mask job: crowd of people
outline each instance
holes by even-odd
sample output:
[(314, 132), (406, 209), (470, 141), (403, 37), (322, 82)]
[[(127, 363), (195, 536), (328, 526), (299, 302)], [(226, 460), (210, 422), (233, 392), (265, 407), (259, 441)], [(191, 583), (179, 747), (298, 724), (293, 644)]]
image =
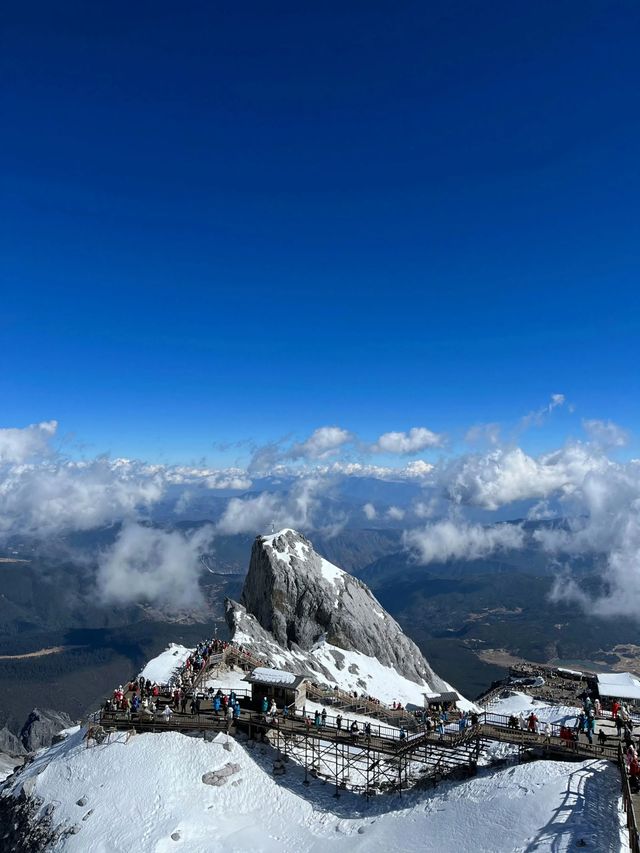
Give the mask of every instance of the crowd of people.
[[(603, 724), (597, 722), (604, 719), (603, 708), (599, 698), (592, 699), (587, 693), (583, 699), (583, 705), (573, 725), (562, 723), (554, 726), (549, 721), (541, 724), (535, 712), (514, 714), (509, 717), (507, 726), (510, 728), (537, 734), (543, 734), (548, 743), (552, 735), (561, 737), (567, 747), (579, 742), (581, 734), (585, 736), (589, 744), (593, 744), (595, 736), (602, 749), (609, 739), (617, 736), (607, 733)], [(622, 740), (624, 744), (626, 761), (633, 790), (640, 790), (640, 762), (637, 751), (637, 744), (633, 734), (634, 724), (632, 716), (627, 706), (617, 700), (612, 704), (611, 717), (616, 730), (618, 741)]]
[(203, 701), (210, 702), (213, 716), (227, 721), (227, 728), (240, 716), (241, 710), (239, 699), (232, 689), (228, 694), (210, 687), (197, 693), (195, 687), (199, 678), (206, 669), (212, 655), (222, 654), (231, 644), (215, 638), (198, 644), (182, 665), (171, 677), (167, 684), (159, 684), (141, 675), (124, 685), (119, 685), (103, 705), (103, 711), (109, 713), (120, 713), (128, 720), (135, 718), (143, 720), (161, 720), (168, 722), (174, 714), (196, 716), (201, 714)]

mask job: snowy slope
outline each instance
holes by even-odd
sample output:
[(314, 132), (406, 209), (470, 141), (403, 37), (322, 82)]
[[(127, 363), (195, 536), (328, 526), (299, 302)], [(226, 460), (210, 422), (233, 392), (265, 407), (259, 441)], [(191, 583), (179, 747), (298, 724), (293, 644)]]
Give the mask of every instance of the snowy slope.
[(497, 699), (487, 704), (485, 708), (489, 721), (492, 714), (506, 716), (524, 713), (527, 717), (533, 710), (541, 723), (564, 724), (572, 727), (580, 713), (581, 709), (576, 707), (563, 705), (551, 705), (533, 698), (526, 694), (515, 692), (512, 696), (504, 699)]
[[(289, 762), (285, 776), (276, 779), (270, 774), (275, 753), (267, 745), (249, 749), (233, 741), (230, 753), (223, 746), (227, 736), (221, 735), (212, 743), (174, 733), (134, 735), (128, 741), (122, 732), (111, 744), (86, 749), (79, 731), (68, 740), (40, 753), (16, 784), (15, 793), (23, 783), (52, 807), (55, 824), (75, 829), (56, 848), (65, 853), (170, 853), (355, 853), (374, 853), (399, 849), (404, 853), (463, 853), (470, 850), (494, 853), (574, 850), (582, 838), (589, 848), (600, 853), (625, 849), (620, 837), (618, 807), (619, 784), (614, 767), (599, 761), (576, 764), (538, 762), (498, 771), (483, 771), (471, 781), (444, 783), (436, 791), (378, 797), (367, 804), (362, 797), (345, 792), (335, 801), (332, 786), (313, 779), (308, 789), (303, 786), (301, 769)], [(223, 787), (212, 787), (202, 783), (202, 775), (230, 762), (237, 766)]]
[(148, 662), (140, 674), (145, 678), (158, 683), (166, 683), (176, 669), (182, 666), (193, 650), (180, 645), (171, 643), (166, 650), (159, 655)]
[[(380, 663), (377, 659), (360, 652), (342, 649), (329, 643), (324, 639), (320, 640), (309, 653), (304, 654), (294, 650), (286, 650), (273, 641), (262, 639), (258, 645), (253, 641), (253, 631), (242, 631), (242, 622), (253, 620), (251, 614), (239, 614), (240, 629), (234, 632), (234, 642), (263, 655), (267, 655), (270, 662), (279, 669), (296, 671), (302, 663), (318, 683), (372, 696), (389, 705), (395, 701), (404, 704), (411, 703), (423, 708), (425, 695), (434, 695), (431, 686), (425, 681), (417, 683), (404, 677), (391, 668)], [(323, 670), (330, 674), (329, 679)]]

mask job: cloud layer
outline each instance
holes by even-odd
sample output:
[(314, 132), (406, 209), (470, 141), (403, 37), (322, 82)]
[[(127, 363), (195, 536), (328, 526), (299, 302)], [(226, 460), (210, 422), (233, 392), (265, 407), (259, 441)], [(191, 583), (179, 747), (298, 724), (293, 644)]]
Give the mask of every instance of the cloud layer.
[[(584, 441), (573, 440), (552, 451), (533, 455), (515, 444), (502, 446), (497, 423), (472, 428), (466, 439), (485, 445), (486, 451), (454, 455), (450, 449), (436, 462), (406, 458), (430, 448), (446, 449), (445, 437), (424, 427), (385, 433), (370, 445), (340, 426), (320, 426), (301, 441), (281, 441), (255, 449), (250, 467), (268, 477), (257, 490), (252, 474), (244, 467), (168, 466), (102, 456), (87, 460), (69, 459), (58, 450), (57, 423), (52, 420), (22, 428), (0, 429), (0, 537), (28, 533), (41, 538), (119, 523), (124, 526), (112, 551), (99, 557), (99, 592), (105, 601), (143, 601), (190, 607), (198, 601), (199, 558), (213, 535), (262, 532), (287, 526), (334, 534), (350, 522), (404, 527), (406, 545), (421, 562), (474, 559), (501, 551), (530, 547), (532, 542), (553, 560), (568, 565), (583, 554), (598, 557), (607, 568), (603, 595), (589, 598), (573, 583), (559, 584), (556, 592), (599, 614), (640, 613), (640, 462), (615, 458), (630, 440), (627, 432), (609, 420), (583, 419)], [(161, 509), (166, 522), (174, 514), (188, 514), (194, 497), (218, 495), (215, 524), (196, 537), (148, 525)], [(520, 420), (536, 426), (566, 403), (563, 395), (553, 395), (548, 404)], [(497, 523), (516, 514), (533, 522), (562, 517), (564, 524), (540, 526), (527, 535), (522, 524)], [(397, 456), (402, 465), (375, 466), (366, 457), (374, 452)]]

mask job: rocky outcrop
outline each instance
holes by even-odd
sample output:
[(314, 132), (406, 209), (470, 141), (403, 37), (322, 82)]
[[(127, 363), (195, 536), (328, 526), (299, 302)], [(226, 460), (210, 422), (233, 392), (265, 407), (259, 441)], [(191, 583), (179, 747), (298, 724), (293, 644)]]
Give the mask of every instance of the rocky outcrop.
[(30, 796), (23, 790), (16, 795), (6, 792), (0, 795), (0, 850), (15, 853), (41, 853), (50, 848), (61, 834), (53, 828), (52, 817), (53, 805), (42, 809), (42, 800)]
[(67, 713), (50, 710), (40, 710), (36, 708), (31, 712), (20, 733), (20, 740), (26, 752), (33, 752), (43, 747), (50, 746), (55, 736), (62, 730), (75, 725)]
[(323, 559), (304, 536), (293, 530), (285, 530), (275, 535), (258, 537), (253, 546), (249, 570), (242, 592), (240, 607), (234, 602), (227, 603), (227, 620), (234, 636), (238, 633), (256, 647), (266, 649), (275, 642), (280, 648), (295, 652), (302, 665), (317, 643), (323, 641), (338, 649), (360, 652), (381, 662), (406, 678), (417, 683), (427, 681), (433, 690), (446, 690), (447, 686), (432, 670), (417, 647), (402, 631), (399, 625), (382, 607), (365, 584)]
[(27, 752), (22, 743), (8, 728), (5, 727), (0, 730), (0, 752), (8, 756), (15, 757), (21, 757), (26, 756)]

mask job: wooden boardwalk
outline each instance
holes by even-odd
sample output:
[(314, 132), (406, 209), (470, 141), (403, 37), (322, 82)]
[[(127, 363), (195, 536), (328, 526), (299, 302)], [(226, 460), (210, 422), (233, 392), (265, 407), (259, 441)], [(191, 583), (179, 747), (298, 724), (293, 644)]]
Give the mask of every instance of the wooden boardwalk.
[[(548, 737), (542, 734), (508, 727), (506, 716), (503, 723), (495, 719), (497, 715), (491, 714), (491, 720), (487, 722), (485, 714), (480, 715), (479, 724), (474, 727), (468, 726), (461, 731), (446, 731), (442, 737), (436, 733), (423, 731), (401, 737), (398, 729), (379, 725), (377, 720), (372, 721), (372, 735), (364, 738), (361, 723), (358, 738), (353, 738), (348, 729), (329, 724), (318, 727), (299, 716), (293, 717), (276, 717), (274, 722), (267, 721), (264, 715), (242, 709), (239, 718), (233, 720), (232, 729), (245, 731), (249, 736), (258, 731), (274, 731), (279, 728), (283, 732), (334, 743), (349, 744), (367, 744), (372, 751), (396, 757), (409, 755), (424, 746), (447, 750), (477, 741), (486, 742), (495, 741), (510, 744), (524, 750), (534, 750), (545, 757), (557, 760), (582, 761), (590, 758), (618, 761), (618, 741), (601, 746), (597, 743), (566, 741), (555, 735)], [(158, 713), (154, 718), (146, 719), (134, 714), (130, 718), (120, 712), (101, 712), (100, 724), (106, 729), (145, 731), (221, 732), (229, 728), (223, 716), (217, 717), (212, 711), (206, 710), (199, 715), (175, 713), (167, 720)]]
[[(481, 753), (490, 742), (507, 743), (517, 748), (519, 755), (565, 761), (604, 760), (615, 761), (621, 773), (622, 791), (632, 853), (640, 853), (640, 837), (636, 815), (640, 816), (640, 794), (632, 792), (620, 741), (610, 720), (600, 718), (597, 723), (609, 737), (603, 746), (596, 739), (590, 744), (584, 734), (569, 742), (559, 736), (559, 727), (555, 724), (550, 735), (509, 726), (509, 718), (487, 711), (478, 714), (478, 725), (459, 728), (455, 713), (443, 734), (429, 731), (405, 710), (394, 709), (364, 697), (356, 697), (341, 690), (308, 685), (308, 696), (336, 711), (344, 712), (343, 727), (338, 729), (335, 716), (328, 715), (324, 724), (317, 726), (299, 713), (268, 719), (245, 706), (231, 724), (223, 714), (215, 715), (210, 695), (206, 695), (202, 688), (216, 669), (217, 681), (221, 680), (221, 666), (234, 665), (249, 670), (266, 664), (248, 651), (229, 645), (220, 652), (209, 656), (188, 689), (190, 695), (197, 694), (201, 700), (201, 714), (173, 712), (167, 720), (161, 710), (172, 701), (168, 692), (158, 697), (156, 715), (117, 711), (102, 711), (91, 719), (94, 724), (99, 723), (107, 733), (115, 731), (155, 732), (172, 731), (200, 734), (241, 731), (250, 737), (267, 735), (278, 750), (288, 751), (304, 765), (306, 783), (307, 773), (323, 775), (318, 768), (324, 763), (335, 761), (335, 770), (327, 777), (335, 781), (336, 791), (345, 784), (345, 767), (354, 769), (367, 779), (362, 791), (367, 795), (381, 789), (382, 778), (387, 790), (400, 790), (409, 784), (409, 764), (422, 765), (422, 778), (436, 781), (454, 772), (474, 773)], [(366, 716), (370, 720), (371, 734), (364, 736), (361, 719), (357, 736), (350, 734), (350, 715)], [(241, 704), (248, 705), (251, 691), (236, 691)], [(339, 783), (339, 754), (343, 777)]]

